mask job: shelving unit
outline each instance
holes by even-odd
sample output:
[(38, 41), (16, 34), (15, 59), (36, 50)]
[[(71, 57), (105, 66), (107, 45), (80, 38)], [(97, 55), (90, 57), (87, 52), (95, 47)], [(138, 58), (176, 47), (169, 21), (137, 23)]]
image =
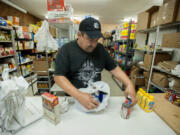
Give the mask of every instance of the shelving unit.
[[(54, 70), (50, 69), (49, 65), (50, 65), (48, 58), (48, 56), (54, 54), (52, 53), (56, 53), (54, 52), (50, 53), (46, 52), (43, 53), (42, 51), (40, 54), (44, 54), (46, 59), (46, 70), (42, 71), (39, 71), (37, 70), (33, 72), (37, 73), (37, 84), (38, 94), (41, 94), (45, 92), (50, 92), (50, 90), (54, 83), (53, 74)], [(46, 73), (43, 75), (39, 73), (41, 73)]]
[[(122, 45), (126, 44), (127, 48), (126, 46), (126, 51), (124, 52), (125, 51), (120, 51), (119, 49), (114, 51), (115, 54), (119, 54), (125, 57), (124, 62), (120, 63), (116, 60), (115, 60), (120, 67), (122, 67), (125, 72), (127, 72), (127, 70), (128, 70), (132, 67), (134, 63), (133, 64), (132, 60), (134, 53), (133, 46), (135, 42), (135, 40), (130, 39), (131, 30), (131, 26), (132, 22), (131, 20), (128, 24), (128, 37), (127, 39), (117, 40), (113, 42), (113, 44), (118, 43), (121, 45)], [(123, 91), (124, 89), (124, 85), (115, 78), (114, 77), (113, 75), (112, 78), (118, 85)], [(131, 64), (128, 63), (131, 62)]]
[[(175, 28), (180, 26), (180, 23), (178, 22), (176, 23), (161, 25), (159, 25), (159, 26), (144, 30), (139, 31), (137, 32), (143, 33), (147, 33), (156, 32), (155, 42), (154, 46), (154, 50), (152, 51), (147, 51), (147, 53), (153, 53), (152, 62), (150, 70), (150, 73), (148, 83), (147, 92), (149, 92), (150, 86), (151, 85), (152, 85), (157, 88), (164, 92), (165, 92), (164, 88), (162, 88), (155, 84), (151, 81), (152, 77), (153, 70), (156, 70), (164, 73), (170, 75), (177, 77), (179, 77), (165, 70), (161, 69), (157, 66), (154, 65), (155, 57), (157, 53), (173, 53), (173, 49), (174, 51), (173, 47), (172, 50), (161, 50), (157, 49), (157, 46), (159, 34), (160, 30), (165, 30), (171, 28)], [(146, 50), (136, 49), (134, 49), (138, 51), (142, 51), (146, 52)]]
[[(5, 63), (8, 64), (14, 64), (15, 67), (9, 70), (10, 75), (11, 74), (15, 72), (16, 72), (15, 75), (18, 75), (19, 73), (19, 69), (18, 71), (19, 67), (17, 62), (16, 49), (15, 51), (14, 38), (14, 33), (12, 27), (6, 26), (0, 26), (0, 31), (3, 32), (3, 31), (10, 36), (11, 40), (7, 39), (9, 40), (1, 40), (0, 42), (0, 46), (3, 48), (12, 48), (12, 49), (14, 53), (12, 54), (11, 54), (4, 56), (0, 56), (0, 65), (2, 69), (3, 67), (2, 63), (3, 64)], [(14, 59), (14, 63), (10, 63), (13, 61), (10, 61), (10, 59)], [(0, 73), (0, 77), (2, 74), (3, 73)]]

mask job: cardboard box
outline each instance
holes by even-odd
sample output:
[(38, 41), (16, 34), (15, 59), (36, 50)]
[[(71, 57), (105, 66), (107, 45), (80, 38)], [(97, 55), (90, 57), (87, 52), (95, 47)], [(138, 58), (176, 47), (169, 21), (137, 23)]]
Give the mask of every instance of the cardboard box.
[(179, 2), (177, 14), (176, 21), (180, 22), (180, 2)]
[(18, 25), (19, 27), (19, 17), (13, 16), (7, 16), (7, 20), (12, 22), (13, 25)]
[(50, 67), (50, 58), (48, 62), (48, 68), (47, 66), (47, 62), (45, 58), (40, 58), (42, 59), (37, 59), (33, 61), (34, 68), (33, 69), (37, 74), (38, 75), (48, 75), (47, 69)]
[(157, 72), (153, 72), (152, 78), (152, 82), (159, 86), (163, 88), (168, 88), (168, 84), (169, 84), (167, 75), (162, 73)]
[(131, 68), (130, 78), (133, 79), (134, 76), (138, 76), (140, 71), (140, 69), (138, 67), (134, 66)]
[(142, 76), (135, 76), (131, 79), (133, 83), (135, 86), (144, 86), (145, 84), (145, 78)]
[(180, 92), (180, 79), (178, 78), (173, 77), (173, 80), (174, 84), (172, 88), (177, 91)]
[[(158, 53), (160, 54), (157, 53), (155, 58), (154, 65), (158, 64), (160, 62), (164, 61), (171, 60), (171, 55), (169, 54), (162, 54)], [(150, 70), (152, 61), (152, 54), (145, 54), (144, 59), (144, 67)]]
[(174, 22), (176, 19), (178, 7), (179, 0), (168, 0), (170, 1), (166, 1), (163, 5), (164, 6), (161, 6), (158, 13), (157, 22), (158, 25), (170, 23)]
[(138, 15), (138, 19), (136, 31), (137, 29), (137, 31), (140, 30), (148, 29), (150, 24), (150, 14), (147, 12), (143, 12), (139, 14)]
[(160, 11), (158, 11), (154, 12), (151, 16), (151, 21), (150, 26), (151, 28), (154, 27), (158, 25), (157, 23), (157, 19), (158, 13)]
[(144, 71), (143, 74), (145, 78), (145, 79), (149, 79), (149, 76), (150, 72), (148, 72)]
[(162, 47), (176, 48), (180, 48), (180, 33), (172, 33), (168, 34), (164, 34), (163, 37), (162, 43)]

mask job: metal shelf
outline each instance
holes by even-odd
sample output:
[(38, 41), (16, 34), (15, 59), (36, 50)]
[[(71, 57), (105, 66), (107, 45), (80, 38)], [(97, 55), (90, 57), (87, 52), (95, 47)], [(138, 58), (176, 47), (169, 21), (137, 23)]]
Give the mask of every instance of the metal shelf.
[(33, 39), (29, 39), (21, 38), (15, 38), (15, 41), (33, 41)]
[(137, 64), (138, 67), (146, 71), (148, 71), (150, 70), (141, 65)]
[(24, 63), (20, 63), (17, 65), (21, 65), (33, 62), (32, 59), (31, 61), (23, 62)]
[(0, 57), (0, 59), (12, 57), (16, 56), (14, 55), (7, 55), (9, 56), (4, 56)]
[(24, 78), (32, 74), (33, 72), (28, 73), (30, 74), (24, 75), (23, 76)]
[(0, 29), (6, 30), (10, 30), (10, 31), (14, 29), (10, 28), (12, 27), (0, 26)]
[(33, 49), (24, 49), (20, 50), (15, 50), (18, 51), (24, 51), (35, 50)]
[[(166, 29), (179, 26), (180, 25), (179, 21), (178, 23), (174, 23), (168, 24), (159, 25), (160, 30), (165, 29)], [(142, 33), (155, 32), (158, 26), (155, 27), (143, 30), (136, 31)]]
[(173, 74), (170, 72), (161, 68), (158, 66), (153, 66), (153, 70), (154, 69), (167, 74), (180, 78), (180, 76), (178, 76), (174, 74)]
[(126, 52), (116, 51), (115, 52), (120, 54), (124, 56), (128, 55), (127, 56), (129, 57), (132, 56), (132, 53), (127, 53), (126, 55)]
[[(15, 72), (17, 69), (18, 68), (15, 68), (11, 70), (10, 69), (9, 73)], [(1, 76), (3, 74), (1, 73), (0, 73)]]
[(161, 87), (152, 82), (151, 81), (151, 85), (152, 85), (157, 88), (163, 92), (166, 92), (165, 88), (161, 88)]
[(173, 92), (174, 93), (179, 95), (180, 93), (180, 92), (170, 88), (163, 88), (159, 86), (152, 82), (151, 81), (151, 85), (152, 85), (157, 88), (163, 92), (165, 92), (169, 90)]
[(12, 41), (4, 40), (6, 41), (0, 41), (0, 43), (12, 43)]
[[(173, 51), (174, 50), (168, 51), (170, 50), (162, 50), (158, 49), (157, 48), (156, 53), (172, 53)], [(133, 50), (140, 51), (149, 53), (153, 53), (154, 52), (149, 50), (137, 49), (136, 48)]]

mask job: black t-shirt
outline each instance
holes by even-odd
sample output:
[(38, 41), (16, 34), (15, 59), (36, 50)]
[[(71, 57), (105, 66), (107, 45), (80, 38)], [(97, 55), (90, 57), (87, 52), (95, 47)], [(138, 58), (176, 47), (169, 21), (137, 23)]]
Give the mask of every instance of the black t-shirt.
[(95, 49), (92, 53), (87, 53), (80, 48), (77, 42), (77, 39), (66, 44), (60, 49), (59, 48), (58, 53), (55, 60), (55, 75), (61, 75), (66, 76), (73, 85), (77, 88), (83, 88), (87, 87), (88, 81), (93, 81), (91, 82), (100, 81), (101, 79), (101, 72), (104, 68), (110, 71), (111, 70), (113, 70), (116, 66), (115, 62), (114, 61), (110, 56), (103, 46), (104, 45), (102, 45), (98, 43), (97, 47)]

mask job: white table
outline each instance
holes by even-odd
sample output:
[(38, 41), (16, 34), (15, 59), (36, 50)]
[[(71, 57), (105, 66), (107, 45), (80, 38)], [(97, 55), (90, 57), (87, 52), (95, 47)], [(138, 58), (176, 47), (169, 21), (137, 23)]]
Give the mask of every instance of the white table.
[[(66, 113), (62, 115), (61, 116), (61, 122), (57, 125), (55, 126), (45, 119), (42, 119), (20, 131), (15, 135), (137, 135), (175, 135), (176, 133), (162, 120), (153, 112), (152, 113), (148, 113), (144, 112), (137, 104), (133, 109), (133, 110), (129, 119), (127, 120), (122, 119), (120, 115), (120, 109), (121, 105), (124, 100), (124, 98), (120, 97), (112, 97), (111, 96), (109, 105), (106, 109), (106, 110), (100, 113), (92, 114), (94, 113), (84, 113), (77, 110), (74, 105), (70, 107), (70, 110)], [(32, 100), (37, 102), (37, 106), (39, 106), (39, 108), (42, 108), (41, 103), (41, 98), (39, 97), (34, 97), (30, 98), (27, 98), (27, 100)]]

